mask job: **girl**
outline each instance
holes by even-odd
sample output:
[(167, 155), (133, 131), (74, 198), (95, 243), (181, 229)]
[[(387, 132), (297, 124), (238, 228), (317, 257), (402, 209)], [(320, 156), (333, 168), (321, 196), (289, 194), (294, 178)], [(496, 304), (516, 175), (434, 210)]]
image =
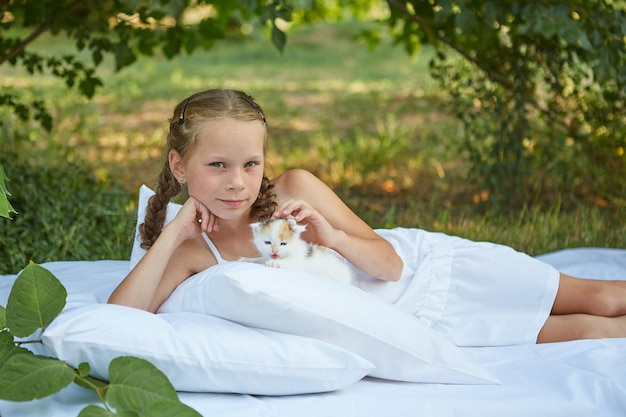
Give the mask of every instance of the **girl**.
[[(307, 227), (303, 239), (333, 249), (350, 262), (365, 280), (393, 282), (404, 294), (393, 300), (399, 307), (408, 309), (460, 345), (488, 345), (562, 341), (583, 338), (626, 337), (626, 282), (578, 279), (559, 273), (550, 266), (502, 245), (473, 242), (463, 239), (411, 228), (397, 233), (376, 233), (343, 203), (333, 191), (309, 172), (297, 169), (288, 171), (270, 181), (264, 174), (267, 139), (267, 125), (263, 110), (250, 96), (240, 91), (215, 89), (194, 94), (175, 107), (167, 139), (167, 159), (158, 180), (156, 193), (149, 202), (145, 221), (140, 230), (146, 255), (112, 293), (109, 302), (156, 312), (178, 285), (194, 274), (221, 262), (257, 257), (249, 225), (256, 221), (290, 215)], [(167, 203), (180, 192), (183, 186), (187, 187), (189, 196), (174, 220), (163, 228)], [(411, 294), (411, 306), (406, 302), (407, 294)]]

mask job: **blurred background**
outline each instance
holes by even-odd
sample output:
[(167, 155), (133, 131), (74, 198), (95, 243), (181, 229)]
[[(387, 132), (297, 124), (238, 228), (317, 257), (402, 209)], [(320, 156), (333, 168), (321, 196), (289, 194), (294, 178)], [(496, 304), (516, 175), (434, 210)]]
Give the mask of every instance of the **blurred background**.
[(175, 105), (193, 92), (218, 87), (242, 89), (255, 97), (267, 114), (270, 139), (268, 177), (292, 167), (308, 168), (331, 186), (373, 228), (415, 227), (506, 244), (533, 255), (580, 245), (626, 248), (626, 155), (624, 2), (554, 2), (550, 5), (530, 5), (525, 2), (425, 1), (212, 2), (198, 1), (42, 1), (38, 3), (0, 1), (0, 164), (12, 208), (11, 219), (0, 217), (0, 274), (15, 273), (30, 261), (128, 259), (134, 232), (137, 191), (141, 183), (153, 187), (160, 168), (167, 121)]

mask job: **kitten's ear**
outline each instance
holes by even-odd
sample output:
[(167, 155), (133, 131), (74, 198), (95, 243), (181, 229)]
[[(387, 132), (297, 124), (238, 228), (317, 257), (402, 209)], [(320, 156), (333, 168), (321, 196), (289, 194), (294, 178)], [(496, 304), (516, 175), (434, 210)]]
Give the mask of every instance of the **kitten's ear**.
[(253, 231), (258, 230), (261, 225), (261, 222), (254, 222), (256, 223), (252, 223), (249, 225), (250, 227)]
[(295, 220), (292, 224), (290, 220), (291, 228), (295, 233), (299, 234), (303, 233), (306, 229), (306, 225), (300, 225), (295, 222)]

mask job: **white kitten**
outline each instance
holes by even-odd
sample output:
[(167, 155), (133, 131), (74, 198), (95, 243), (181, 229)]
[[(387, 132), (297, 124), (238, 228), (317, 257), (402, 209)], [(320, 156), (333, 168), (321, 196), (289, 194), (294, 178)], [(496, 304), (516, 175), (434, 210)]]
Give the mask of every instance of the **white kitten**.
[(253, 232), (253, 242), (261, 255), (259, 258), (240, 258), (241, 261), (253, 262), (263, 264), (269, 267), (299, 270), (334, 280), (349, 285), (352, 281), (352, 274), (350, 268), (340, 259), (327, 251), (325, 247), (312, 244), (302, 239), (300, 235), (307, 227), (298, 224), (293, 220), (284, 218), (250, 224)]

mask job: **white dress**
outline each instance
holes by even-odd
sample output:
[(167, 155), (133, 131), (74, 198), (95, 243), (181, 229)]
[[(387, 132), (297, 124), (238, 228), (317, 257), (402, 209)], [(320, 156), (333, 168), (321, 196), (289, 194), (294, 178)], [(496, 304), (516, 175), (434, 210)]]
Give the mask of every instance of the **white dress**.
[(391, 283), (370, 278), (355, 268), (357, 286), (369, 292), (375, 293), (403, 310), (415, 315), (459, 346), (492, 346), (534, 344), (541, 329), (549, 315), (555, 299), (559, 281), (559, 273), (554, 267), (504, 245), (473, 241), (457, 237), (415, 229), (395, 228), (397, 229), (375, 231), (392, 244), (404, 262), (402, 276), (399, 282)]

